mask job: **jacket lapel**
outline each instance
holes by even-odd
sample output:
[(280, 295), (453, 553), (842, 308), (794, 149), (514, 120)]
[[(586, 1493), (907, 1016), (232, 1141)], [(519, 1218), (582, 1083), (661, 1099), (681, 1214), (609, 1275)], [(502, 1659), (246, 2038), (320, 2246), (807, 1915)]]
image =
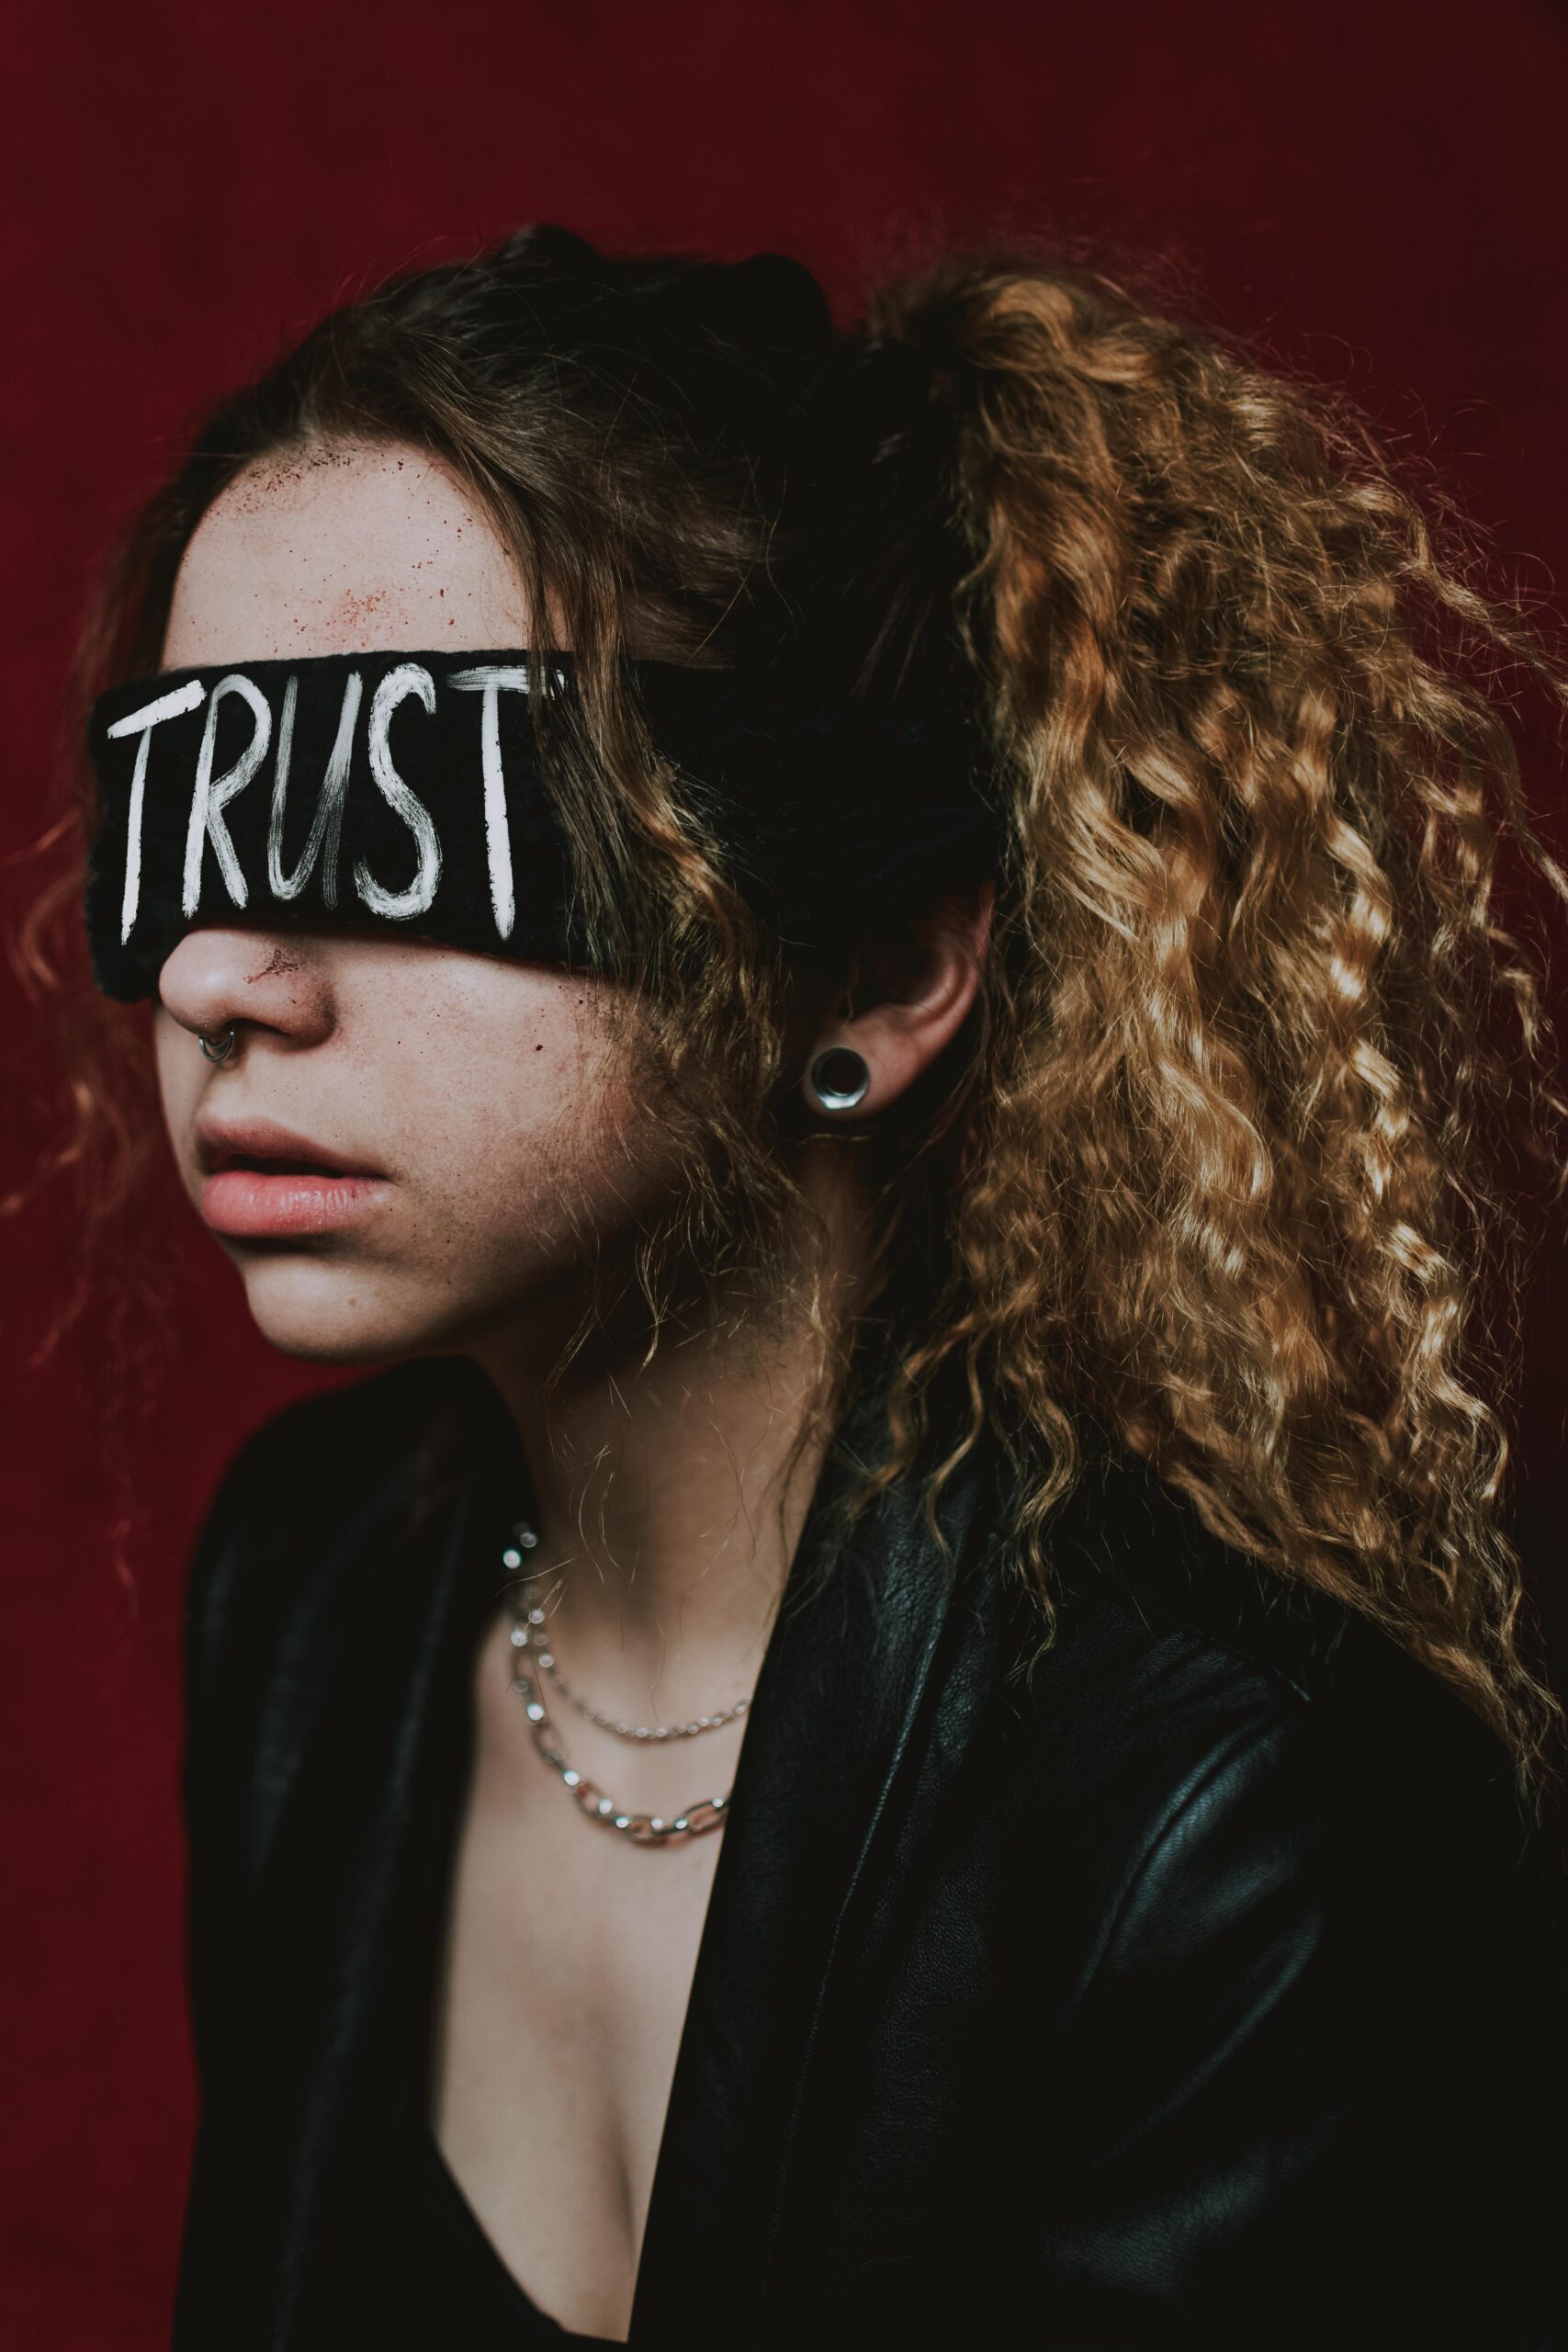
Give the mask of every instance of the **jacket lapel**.
[[(958, 1598), (973, 1575), (987, 1520), (976, 1502), (985, 1484), (982, 1462), (972, 1456), (945, 1488), (938, 1515), (952, 1553), (945, 1558), (922, 1515), (919, 1482), (905, 1479), (862, 1519), (836, 1560), (831, 1558), (832, 1514), (847, 1479), (846, 1461), (830, 1459), (815, 1497), (756, 1685), (704, 1930), (653, 2187), (629, 2337), (632, 2345), (705, 2339), (749, 2343), (762, 2317), (797, 2121), (809, 2077), (818, 2022), (852, 1938), (848, 1933), (875, 1852), (897, 1832), (943, 1650), (960, 1634)], [(879, 1397), (874, 1395), (847, 1429), (848, 1458), (877, 1442)]]
[(439, 1506), (410, 1524), (420, 1478), (402, 1464), (388, 1487), (388, 1510), (321, 1570), (318, 1622), (291, 1629), (291, 1645), (270, 1679), (259, 1745), (276, 1821), (256, 1875), (251, 1962), (268, 2030), (253, 2042), (253, 2063), (267, 2071), (239, 2109), (276, 2118), (276, 2299), (269, 2343), (290, 2346), (347, 2341), (341, 2331), (363, 2305), (366, 2266), (386, 2264), (384, 2170), (423, 2087), (415, 2079), (433, 1987), (432, 1911), (456, 1824), (468, 1750), (467, 1663), (475, 1631), (494, 1596), (502, 1513), (517, 1516), (525, 1474), (513, 1424), (469, 1366), (454, 1367), (454, 1404), (464, 1423), (460, 1473), (448, 1480)]

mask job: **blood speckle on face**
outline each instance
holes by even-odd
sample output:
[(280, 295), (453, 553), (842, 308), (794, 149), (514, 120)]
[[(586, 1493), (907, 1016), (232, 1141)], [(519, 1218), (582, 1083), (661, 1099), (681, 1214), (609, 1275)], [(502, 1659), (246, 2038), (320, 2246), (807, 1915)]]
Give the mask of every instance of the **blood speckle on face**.
[(299, 959), (288, 955), (282, 945), (276, 945), (270, 962), (259, 971), (248, 976), (248, 985), (254, 985), (265, 978), (299, 970), (300, 967)]
[(381, 590), (360, 595), (346, 591), (337, 599), (329, 617), (329, 625), (351, 628), (367, 622), (389, 603), (387, 591)]
[(493, 531), (474, 529), (464, 487), (434, 460), (342, 441), (257, 459), (219, 495), (198, 526), (180, 567), (165, 642), (165, 668), (399, 648), (432, 642), (439, 613), (454, 643), (481, 647), (525, 641), (514, 561)]

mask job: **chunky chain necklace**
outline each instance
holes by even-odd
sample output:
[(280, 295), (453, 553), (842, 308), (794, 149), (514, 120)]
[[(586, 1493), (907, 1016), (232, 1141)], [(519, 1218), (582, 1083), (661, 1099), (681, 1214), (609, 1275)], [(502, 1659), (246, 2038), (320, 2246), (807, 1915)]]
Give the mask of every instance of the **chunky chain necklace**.
[(514, 1654), (513, 1689), (523, 1699), (532, 1741), (587, 1816), (640, 1844), (666, 1844), (720, 1827), (727, 1815), (730, 1792), (701, 1800), (671, 1816), (660, 1816), (626, 1810), (568, 1762), (533, 1668), (537, 1668), (582, 1715), (618, 1736), (641, 1741), (693, 1737), (746, 1714), (750, 1702), (743, 1698), (727, 1710), (681, 1724), (635, 1725), (606, 1717), (569, 1688), (558, 1668), (546, 1625), (546, 1611), (527, 1602), (522, 1589), (530, 1579), (519, 1574), (525, 1554), (537, 1548), (538, 1533), (527, 1521), (519, 1521), (502, 1553), (502, 1565), (516, 1580), (512, 1592), (513, 1628), (510, 1638)]

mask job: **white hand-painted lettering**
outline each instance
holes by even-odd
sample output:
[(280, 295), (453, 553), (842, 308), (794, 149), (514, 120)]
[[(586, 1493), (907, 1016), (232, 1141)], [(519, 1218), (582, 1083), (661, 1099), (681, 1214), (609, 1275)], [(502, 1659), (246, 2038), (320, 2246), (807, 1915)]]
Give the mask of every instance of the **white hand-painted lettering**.
[[(247, 888), (221, 809), (254, 775), (268, 750), (272, 728), (271, 709), (264, 695), (243, 673), (224, 675), (211, 691), (198, 758), (186, 836), (182, 905), (187, 920), (198, 910), (205, 844), (210, 841), (232, 903), (242, 909), (247, 904)], [(235, 694), (250, 706), (255, 723), (251, 741), (237, 762), (220, 777), (213, 779), (218, 716), (224, 697)]]
[(192, 712), (201, 704), (207, 691), (198, 680), (191, 680), (183, 687), (175, 689), (107, 727), (106, 733), (112, 740), (138, 733), (139, 737), (128, 815), (128, 833), (120, 923), (120, 944), (128, 941), (137, 915), (140, 891), (142, 820), (152, 729), (164, 720)]
[(350, 775), (353, 739), (363, 693), (363, 676), (355, 671), (345, 680), (336, 732), (305, 847), (291, 876), (285, 871), (282, 856), (285, 808), (288, 783), (298, 680), (288, 677), (280, 718), (267, 845), (267, 883), (275, 898), (287, 900), (299, 897), (320, 858), (321, 862), (321, 899), (327, 908), (336, 907), (339, 858), (345, 794)]
[(411, 695), (418, 699), (427, 713), (434, 713), (437, 694), (430, 673), (420, 664), (403, 663), (387, 673), (375, 690), (368, 724), (368, 750), (372, 776), (386, 800), (412, 833), (420, 856), (413, 881), (401, 892), (388, 891), (373, 878), (362, 858), (355, 861), (355, 880), (359, 898), (372, 912), (391, 920), (408, 921), (428, 911), (434, 901), (442, 866), (441, 844), (430, 814), (399, 774), (391, 759), (389, 740), (390, 719), (399, 704)]
[(526, 666), (480, 666), (450, 674), (446, 683), (455, 689), (483, 692), (481, 716), (481, 756), (487, 853), (491, 904), (499, 937), (510, 938), (515, 917), (513, 861), (500, 740), (499, 695), (503, 690), (529, 692), (529, 680)]

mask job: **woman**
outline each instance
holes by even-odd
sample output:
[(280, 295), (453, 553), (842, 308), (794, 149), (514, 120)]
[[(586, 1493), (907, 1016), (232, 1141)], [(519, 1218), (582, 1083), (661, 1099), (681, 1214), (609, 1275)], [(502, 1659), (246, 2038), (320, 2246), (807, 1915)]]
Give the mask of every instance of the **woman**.
[(1529, 1657), (1482, 1318), (1502, 1215), (1486, 1150), (1506, 1130), (1560, 1165), (1559, 1108), (1533, 978), (1488, 907), (1500, 840), (1568, 891), (1523, 815), (1513, 753), (1452, 633), (1553, 673), (1517, 622), (1436, 554), (1420, 510), (1352, 419), (1089, 273), (1032, 260), (953, 262), (889, 291), (848, 332), (795, 264), (611, 258), (548, 228), (352, 302), (215, 413), (111, 565), (88, 648), (95, 769), (88, 935), (106, 995), (148, 997), (166, 1124), (186, 1187), (277, 1347), (371, 1374), (282, 1414), (246, 1444), (213, 1505), (189, 1586), (187, 1801), (200, 2120), (180, 2284), (180, 2346), (634, 2343), (1544, 2346), (1562, 2335), (1562, 1959), (1542, 1814), (1562, 1711)]

